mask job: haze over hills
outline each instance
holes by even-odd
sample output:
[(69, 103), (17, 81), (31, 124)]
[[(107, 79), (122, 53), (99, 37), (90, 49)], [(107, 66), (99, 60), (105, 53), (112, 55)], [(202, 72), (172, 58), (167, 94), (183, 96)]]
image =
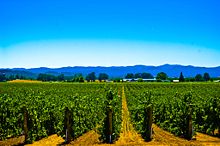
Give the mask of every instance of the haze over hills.
[(22, 68), (2, 69), (0, 69), (0, 72), (4, 73), (7, 75), (15, 74), (19, 74), (27, 76), (34, 78), (36, 78), (39, 73), (46, 73), (54, 75), (64, 74), (66, 76), (71, 76), (77, 73), (82, 73), (85, 77), (88, 73), (95, 72), (97, 76), (100, 73), (106, 73), (112, 78), (116, 77), (120, 77), (123, 78), (128, 73), (141, 73), (145, 72), (150, 73), (154, 76), (155, 76), (160, 72), (164, 72), (170, 77), (179, 77), (181, 71), (185, 77), (193, 77), (197, 74), (203, 74), (207, 71), (209, 73), (211, 77), (219, 77), (220, 75), (220, 66), (216, 67), (199, 67), (191, 66), (175, 65), (163, 64), (165, 65), (157, 66), (136, 65), (134, 66), (119, 66), (105, 67), (99, 66), (95, 67), (91, 66), (87, 67), (81, 66), (70, 67), (52, 68), (41, 67), (39, 68), (32, 68), (28, 69)]

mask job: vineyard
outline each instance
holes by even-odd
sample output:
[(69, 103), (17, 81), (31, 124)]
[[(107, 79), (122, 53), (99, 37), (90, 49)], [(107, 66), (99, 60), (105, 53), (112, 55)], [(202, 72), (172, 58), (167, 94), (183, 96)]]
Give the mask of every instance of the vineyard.
[[(104, 121), (106, 118), (106, 109), (108, 104), (114, 105), (114, 116), (113, 114), (115, 128), (114, 129), (114, 134), (112, 138), (113, 140), (117, 138), (120, 132), (121, 119), (121, 103), (120, 98), (117, 97), (118, 95), (117, 85), (106, 86), (102, 84), (87, 84), (83, 85), (77, 84), (72, 85), (68, 84), (41, 84), (1, 84), (1, 88), (0, 105), (1, 105), (0, 112), (1, 123), (0, 128), (0, 136), (1, 140), (11, 137), (17, 136), (22, 134), (23, 130), (24, 113), (24, 109), (27, 110), (28, 116), (27, 124), (28, 126), (28, 136), (27, 142), (30, 143), (52, 134), (56, 133), (61, 136), (65, 138), (65, 109), (68, 108), (72, 115), (72, 127), (74, 132), (72, 136), (74, 138), (78, 137), (84, 133), (90, 130), (99, 125), (100, 133), (102, 136), (102, 140), (105, 141), (106, 139), (104, 132), (105, 132)], [(108, 103), (108, 99), (106, 97), (106, 93), (110, 88), (113, 95), (114, 93), (112, 103)]]
[(132, 120), (137, 130), (141, 133), (146, 133), (144, 125), (144, 120), (146, 115), (143, 109), (148, 105), (153, 105), (154, 124), (155, 123), (162, 128), (172, 133), (177, 136), (182, 136), (187, 138), (187, 122), (190, 115), (192, 119), (192, 136), (196, 135), (196, 131), (208, 134), (213, 136), (215, 131), (220, 129), (220, 84), (131, 84), (126, 86), (126, 94), (129, 105), (128, 106), (130, 110), (131, 114)]
[[(90, 83), (84, 84), (62, 83), (0, 83), (0, 142), (15, 137), (25, 135), (25, 143), (32, 143), (48, 136), (56, 134), (63, 138), (66, 142), (70, 142), (76, 140), (86, 133), (90, 133), (90, 137), (95, 133), (90, 131), (95, 129), (100, 143), (119, 143), (127, 139), (122, 140), (122, 137), (127, 137), (131, 134), (127, 131), (137, 132), (142, 136), (136, 136), (139, 134), (132, 134), (138, 142), (142, 137), (146, 141), (156, 140), (155, 130), (159, 128), (169, 132), (178, 137), (190, 140), (197, 136), (197, 132), (201, 132), (205, 134), (218, 137), (220, 132), (220, 84), (216, 83), (183, 83), (179, 84), (167, 83), (120, 83), (116, 84), (108, 83)], [(151, 117), (150, 119), (148, 108), (152, 109)], [(151, 120), (154, 124), (148, 124)], [(150, 125), (154, 128), (146, 128)]]

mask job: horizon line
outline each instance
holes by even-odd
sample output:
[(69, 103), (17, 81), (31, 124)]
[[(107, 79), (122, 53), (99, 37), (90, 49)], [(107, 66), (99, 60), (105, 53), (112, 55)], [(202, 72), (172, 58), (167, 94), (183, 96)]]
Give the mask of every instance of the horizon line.
[(95, 66), (70, 66), (54, 67), (44, 67), (46, 66), (38, 67), (32, 67), (30, 68), (26, 67), (28, 68), (24, 67), (16, 67), (4, 68), (0, 68), (1, 69), (36, 69), (41, 68), (56, 69), (65, 68), (72, 67), (70, 68), (77, 67), (86, 67), (84, 68), (91, 67), (103, 67), (107, 68), (114, 67), (130, 67), (139, 66), (143, 66), (158, 67), (167, 65), (174, 66), (178, 66), (189, 67), (193, 67), (208, 68), (215, 68), (220, 67), (220, 66), (204, 66), (190, 65), (174, 64), (164, 63), (166, 64), (156, 65), (146, 65), (142, 64), (130, 65), (111, 66), (101, 66), (97, 65), (99, 66), (93, 65)]

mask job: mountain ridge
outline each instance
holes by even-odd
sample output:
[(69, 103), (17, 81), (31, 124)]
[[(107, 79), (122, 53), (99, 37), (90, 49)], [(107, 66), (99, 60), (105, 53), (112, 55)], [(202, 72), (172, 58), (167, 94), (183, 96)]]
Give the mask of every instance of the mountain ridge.
[(203, 74), (207, 71), (209, 73), (211, 77), (219, 77), (220, 75), (220, 66), (214, 67), (203, 67), (188, 65), (171, 64), (167, 64), (156, 66), (146, 65), (142, 65), (138, 64), (140, 65), (126, 66), (109, 66), (111, 67), (103, 66), (75, 66), (71, 67), (71, 66), (56, 68), (41, 67), (37, 68), (28, 68), (30, 69), (22, 68), (13, 68), (9, 69), (9, 68), (5, 69), (5, 68), (0, 69), (0, 72), (4, 71), (2, 70), (7, 70), (7, 72), (11, 71), (11, 72), (15, 71), (16, 72), (22, 72), (26, 74), (29, 72), (33, 78), (33, 74), (35, 74), (35, 78), (39, 73), (48, 73), (56, 75), (58, 74), (62, 74), (62, 73), (67, 76), (71, 76), (75, 74), (76, 73), (82, 73), (84, 77), (85, 76), (89, 73), (91, 72), (95, 72), (97, 76), (100, 73), (106, 73), (111, 77), (118, 77), (123, 78), (128, 73), (141, 73), (146, 72), (150, 73), (154, 76), (156, 76), (156, 74), (160, 72), (164, 72), (170, 77), (179, 77), (181, 71), (185, 77), (193, 77), (197, 74)]

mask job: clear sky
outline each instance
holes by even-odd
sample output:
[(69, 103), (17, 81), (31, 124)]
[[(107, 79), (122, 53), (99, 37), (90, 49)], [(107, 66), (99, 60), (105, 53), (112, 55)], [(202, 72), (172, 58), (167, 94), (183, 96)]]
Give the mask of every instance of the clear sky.
[(43, 67), (86, 66), (121, 66), (141, 64), (146, 65), (178, 64), (211, 67), (220, 66), (220, 0), (185, 0), (183, 1), (173, 0), (77, 0), (0, 0), (0, 68), (26, 67), (24, 68)]

